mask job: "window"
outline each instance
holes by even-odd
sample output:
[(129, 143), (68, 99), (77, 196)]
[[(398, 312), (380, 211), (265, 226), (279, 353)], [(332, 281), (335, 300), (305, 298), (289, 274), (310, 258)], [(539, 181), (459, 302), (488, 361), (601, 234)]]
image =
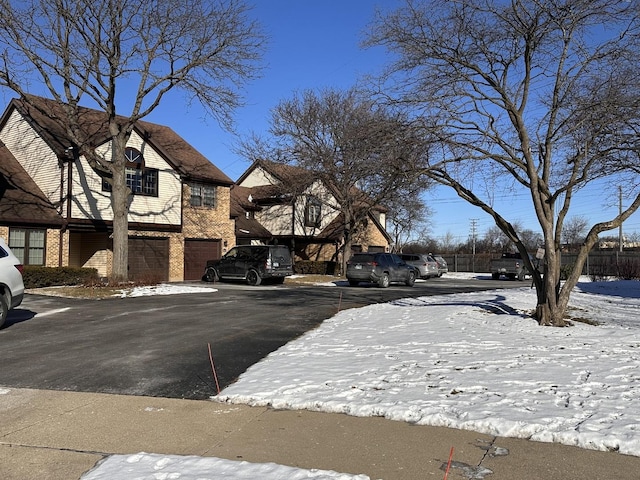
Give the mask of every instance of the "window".
[(319, 227), (321, 219), (321, 202), (317, 198), (313, 197), (307, 197), (307, 203), (305, 207), (305, 226), (310, 227)]
[(190, 200), (190, 206), (216, 208), (216, 187), (212, 185), (208, 185), (194, 182), (190, 184), (191, 193)]
[[(125, 150), (125, 157), (127, 161), (125, 172), (126, 185), (128, 186), (133, 194), (153, 196), (158, 196), (158, 170), (145, 167), (143, 155), (136, 148), (127, 147)], [(111, 185), (105, 180), (103, 180), (103, 191), (112, 191)]]
[(27, 229), (16, 229), (12, 228), (9, 233), (9, 247), (20, 261), (25, 265), (44, 265), (45, 261), (45, 230)]

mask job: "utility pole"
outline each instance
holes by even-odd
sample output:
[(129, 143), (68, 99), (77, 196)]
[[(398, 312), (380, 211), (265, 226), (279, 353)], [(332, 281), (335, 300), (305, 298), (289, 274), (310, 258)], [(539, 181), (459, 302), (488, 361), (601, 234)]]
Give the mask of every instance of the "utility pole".
[[(623, 233), (622, 222), (619, 227), (619, 252), (623, 252)], [(622, 188), (623, 187), (619, 186), (619, 213), (621, 216), (622, 212)]]
[(477, 223), (478, 219), (470, 219), (471, 225), (471, 232), (470, 237), (472, 244), (472, 271), (475, 272), (475, 257), (476, 251)]

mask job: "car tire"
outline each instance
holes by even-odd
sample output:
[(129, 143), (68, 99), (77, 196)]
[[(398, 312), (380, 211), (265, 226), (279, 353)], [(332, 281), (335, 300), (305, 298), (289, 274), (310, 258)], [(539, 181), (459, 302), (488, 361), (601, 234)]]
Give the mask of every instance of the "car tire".
[(500, 274), (498, 273), (492, 273), (492, 279), (494, 280), (498, 280), (500, 276)]
[(354, 287), (358, 286), (360, 282), (356, 280), (348, 280), (349, 285), (353, 287)]
[(215, 282), (219, 281), (219, 276), (217, 272), (214, 268), (207, 268), (203, 277), (203, 280), (209, 282)]
[(379, 287), (384, 288), (385, 288), (389, 287), (390, 283), (390, 279), (388, 273), (383, 273), (380, 278), (378, 282)]
[(416, 278), (416, 276), (414, 272), (409, 272), (409, 274), (408, 278), (405, 283), (407, 287), (408, 286), (411, 287), (414, 285)]
[(285, 277), (276, 277), (272, 279), (273, 284), (279, 285), (284, 284), (285, 280)]
[(4, 296), (0, 296), (0, 328), (3, 326), (7, 318), (9, 309), (7, 302), (7, 301)]
[(248, 284), (253, 286), (257, 286), (261, 284), (262, 280), (260, 276), (257, 271), (252, 269), (247, 272), (246, 276), (246, 280)]

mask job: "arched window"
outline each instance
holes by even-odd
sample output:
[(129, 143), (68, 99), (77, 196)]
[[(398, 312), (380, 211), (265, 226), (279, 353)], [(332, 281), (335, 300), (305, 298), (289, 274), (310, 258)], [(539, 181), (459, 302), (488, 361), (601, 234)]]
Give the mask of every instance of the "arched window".
[[(125, 177), (127, 186), (130, 188), (133, 194), (154, 196), (158, 196), (158, 169), (146, 168), (144, 158), (140, 151), (131, 147), (127, 147), (124, 154), (126, 159)], [(103, 191), (111, 191), (111, 186), (105, 181), (103, 181)]]

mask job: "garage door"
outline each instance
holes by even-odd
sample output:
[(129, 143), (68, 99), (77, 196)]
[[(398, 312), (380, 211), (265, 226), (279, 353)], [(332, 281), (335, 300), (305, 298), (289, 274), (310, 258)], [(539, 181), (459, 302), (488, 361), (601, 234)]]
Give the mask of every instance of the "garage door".
[(190, 239), (185, 240), (184, 269), (184, 280), (201, 280), (207, 260), (212, 260), (220, 258), (221, 254), (221, 240), (199, 239)]
[(129, 276), (130, 280), (134, 280), (148, 282), (153, 282), (168, 281), (169, 263), (169, 240), (165, 238), (129, 237)]

